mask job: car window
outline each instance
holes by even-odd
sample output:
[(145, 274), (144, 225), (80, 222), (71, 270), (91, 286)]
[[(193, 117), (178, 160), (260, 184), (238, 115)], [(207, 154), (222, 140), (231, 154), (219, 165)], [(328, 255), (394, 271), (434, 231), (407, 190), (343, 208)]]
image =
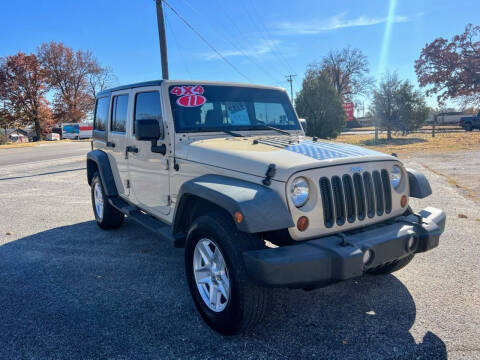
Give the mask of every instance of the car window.
[(100, 131), (105, 131), (106, 127), (107, 120), (109, 112), (110, 98), (108, 97), (104, 97), (97, 99), (97, 101), (94, 122), (94, 129)]
[(171, 85), (169, 89), (170, 102), (177, 132), (191, 132), (237, 130), (262, 130), (265, 124), (287, 130), (298, 130), (300, 127), (290, 102), (285, 92), (279, 90), (229, 86), (205, 85)]
[(272, 126), (281, 126), (288, 125), (286, 126), (293, 124), (289, 120), (284, 108), (280, 103), (255, 102), (254, 104), (255, 114), (255, 118), (260, 121)]
[[(134, 124), (136, 120), (142, 120), (155, 119), (161, 122), (162, 120), (162, 114), (160, 98), (160, 93), (157, 91), (150, 92), (136, 93), (135, 104)], [(133, 133), (135, 133), (135, 126), (133, 123)]]
[(128, 94), (123, 95), (115, 96), (113, 98), (112, 114), (111, 121), (111, 131), (117, 132), (121, 132), (125, 133), (126, 129), (126, 125), (128, 106)]

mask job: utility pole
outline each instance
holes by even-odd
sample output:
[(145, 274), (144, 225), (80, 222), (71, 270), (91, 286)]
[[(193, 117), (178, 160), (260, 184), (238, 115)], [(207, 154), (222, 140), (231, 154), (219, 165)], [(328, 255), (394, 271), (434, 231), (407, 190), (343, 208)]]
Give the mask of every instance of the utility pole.
[(290, 84), (291, 96), (291, 101), (293, 104), (293, 77), (298, 76), (295, 74), (288, 74), (290, 75), (286, 75), (287, 82), (291, 83)]
[(168, 67), (166, 39), (165, 28), (163, 9), (163, 4), (162, 0), (156, 0), (156, 7), (157, 21), (159, 38), (160, 48), (161, 61), (162, 71), (162, 78), (166, 80), (169, 79)]

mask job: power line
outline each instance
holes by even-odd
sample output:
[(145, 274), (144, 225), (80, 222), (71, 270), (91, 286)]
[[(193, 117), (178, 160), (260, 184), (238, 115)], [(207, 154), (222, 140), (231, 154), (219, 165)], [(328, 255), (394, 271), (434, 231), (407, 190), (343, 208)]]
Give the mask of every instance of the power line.
[[(264, 67), (259, 64), (261, 63), (256, 62), (253, 57), (249, 55), (233, 41), (227, 36), (221, 36), (218, 32), (214, 32), (221, 38), (226, 42), (227, 42), (237, 50), (240, 54), (246, 58), (260, 70), (274, 81), (274, 83), (278, 83), (278, 79), (271, 75), (271, 73), (267, 71)], [(200, 16), (204, 16), (202, 13), (192, 6), (190, 2), (186, 0), (183, 0), (190, 8)], [(225, 14), (230, 20), (230, 25), (236, 28), (239, 33), (238, 28), (234, 23), (232, 18), (229, 15), (227, 11)], [(227, 33), (227, 27), (223, 23), (219, 23), (223, 28), (225, 33)], [(212, 26), (209, 27), (214, 30)], [(219, 2), (223, 5), (223, 3)]]
[(167, 28), (168, 29), (169, 29), (172, 34), (175, 44), (180, 55), (183, 61), (182, 61), (184, 65), (186, 72), (187, 72), (190, 79), (191, 80), (192, 80), (192, 76), (186, 61), (186, 57), (185, 57), (174, 31), (173, 30), (173, 25), (169, 23), (168, 19), (165, 15), (165, 21)]
[(239, 74), (249, 82), (253, 82), (244, 74), (232, 63), (224, 56), (207, 40), (184, 18), (165, 0), (160, 0), (167, 5), (174, 14), (202, 40), (206, 45), (210, 48), (222, 59)]
[[(284, 64), (288, 68), (287, 70), (291, 72), (294, 71), (290, 65), (277, 48), (277, 46), (275, 42), (271, 36), (271, 34), (269, 38), (269, 32), (263, 24), (262, 22), (257, 22), (250, 12), (247, 5), (246, 7), (244, 1), (243, 4), (244, 10), (248, 17), (250, 21), (254, 26), (258, 28), (259, 32), (264, 40), (271, 45), (272, 50), (279, 60), (283, 60)], [(258, 12), (258, 9), (254, 7), (253, 3), (249, 1), (250, 7), (255, 8), (255, 12)]]

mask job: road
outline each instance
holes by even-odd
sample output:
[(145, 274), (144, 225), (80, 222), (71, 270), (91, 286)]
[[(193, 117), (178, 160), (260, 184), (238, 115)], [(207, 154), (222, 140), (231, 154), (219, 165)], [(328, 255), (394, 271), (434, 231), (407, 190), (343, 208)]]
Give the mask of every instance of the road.
[(90, 150), (90, 142), (54, 142), (50, 143), (46, 143), (33, 147), (24, 147), (4, 149), (0, 149), (0, 168), (10, 165), (28, 163), (51, 160), (68, 159), (85, 155)]
[[(414, 158), (407, 159), (408, 165), (426, 172), (435, 194), (424, 200), (412, 202), (415, 209), (429, 205), (446, 209), (447, 227), (439, 247), (428, 253), (418, 255), (409, 266), (393, 275), (381, 276), (366, 276), (313, 291), (278, 289), (273, 291), (269, 315), (253, 334), (233, 337), (220, 336), (206, 327), (197, 313), (189, 295), (185, 279), (182, 249), (174, 249), (128, 219), (122, 228), (112, 231), (101, 231), (94, 222), (83, 159), (75, 145), (50, 145), (60, 153), (73, 155), (56, 160), (39, 161), (36, 147), (19, 153), (18, 157), (30, 159), (28, 163), (0, 166), (0, 329), (0, 359), (85, 359), (244, 358), (248, 359), (271, 358), (377, 359), (381, 358), (438, 359), (480, 359), (480, 245), (478, 241), (480, 230), (480, 209), (478, 204), (466, 197), (443, 176), (427, 170)], [(5, 151), (0, 149), (0, 161), (5, 162)], [(8, 156), (17, 156), (13, 150)]]

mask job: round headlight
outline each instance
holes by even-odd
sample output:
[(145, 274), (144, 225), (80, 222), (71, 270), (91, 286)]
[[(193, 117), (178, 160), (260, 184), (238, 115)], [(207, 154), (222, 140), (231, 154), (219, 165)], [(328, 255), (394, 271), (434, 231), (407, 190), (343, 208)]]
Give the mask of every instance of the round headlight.
[(403, 173), (401, 169), (398, 165), (394, 165), (390, 173), (391, 175), (391, 182), (394, 189), (397, 189), (401, 183), (403, 175)]
[(309, 196), (309, 187), (308, 182), (305, 178), (301, 177), (298, 177), (292, 182), (290, 192), (290, 196), (292, 201), (296, 207), (300, 207), (304, 205), (307, 201)]

